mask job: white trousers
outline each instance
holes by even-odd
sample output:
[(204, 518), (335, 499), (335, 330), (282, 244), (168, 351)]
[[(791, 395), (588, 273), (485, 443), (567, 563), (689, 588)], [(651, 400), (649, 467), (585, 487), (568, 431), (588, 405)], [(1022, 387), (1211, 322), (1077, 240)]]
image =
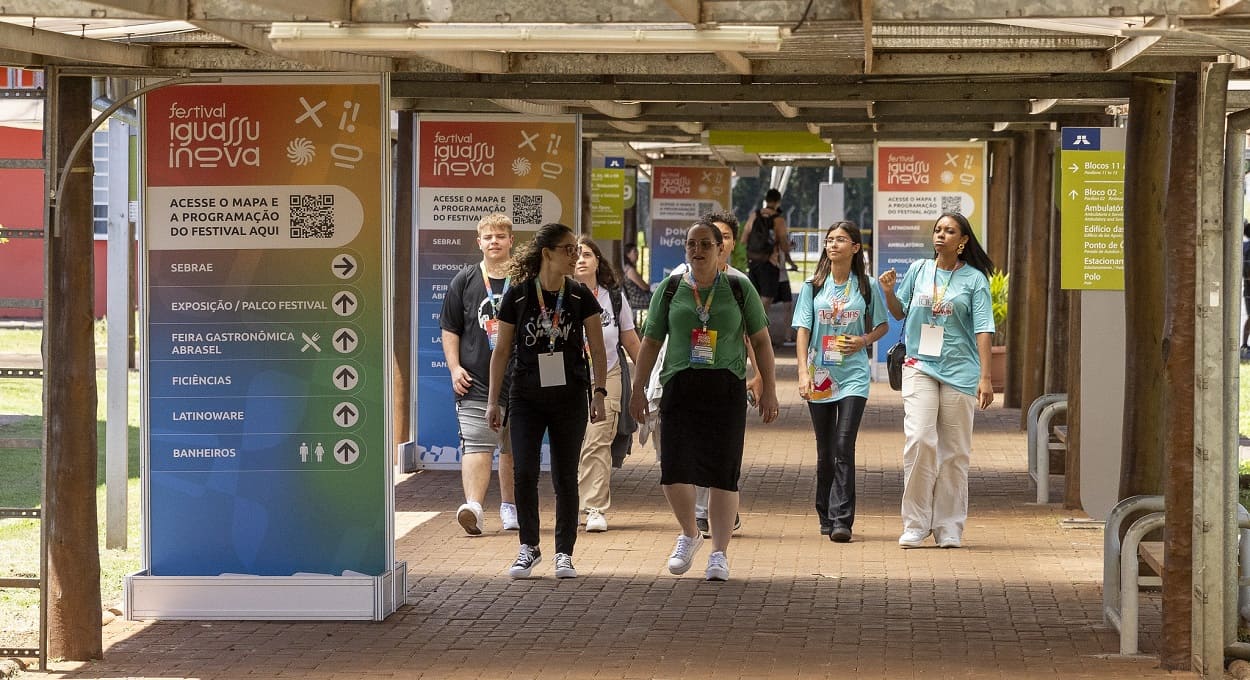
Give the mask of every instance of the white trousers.
[(912, 367), (904, 367), (902, 387), (904, 406), (904, 485), (901, 508), (904, 530), (932, 531), (936, 540), (951, 536), (962, 540), (968, 505), (968, 479), (975, 398), (933, 378)]

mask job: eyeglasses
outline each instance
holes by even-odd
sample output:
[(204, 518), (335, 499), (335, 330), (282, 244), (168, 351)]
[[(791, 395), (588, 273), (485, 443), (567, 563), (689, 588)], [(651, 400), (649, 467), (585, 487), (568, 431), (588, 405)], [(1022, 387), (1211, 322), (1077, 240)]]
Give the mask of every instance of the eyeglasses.
[(705, 239), (703, 240), (689, 240), (685, 242), (685, 246), (686, 250), (708, 250), (717, 246), (716, 242)]
[(835, 237), (826, 238), (824, 242), (826, 245), (843, 244), (851, 243), (854, 241), (850, 238), (845, 236), (837, 236)]
[(549, 249), (559, 251), (563, 251), (564, 254), (570, 257), (576, 257), (579, 253), (578, 245), (574, 243), (554, 246)]

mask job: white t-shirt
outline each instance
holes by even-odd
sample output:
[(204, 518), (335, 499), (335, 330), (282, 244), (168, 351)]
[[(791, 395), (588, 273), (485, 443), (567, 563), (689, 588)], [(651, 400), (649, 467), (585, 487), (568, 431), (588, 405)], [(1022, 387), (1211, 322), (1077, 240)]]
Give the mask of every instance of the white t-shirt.
[(616, 350), (619, 342), (620, 331), (635, 330), (634, 317), (633, 312), (623, 292), (619, 292), (621, 303), (619, 326), (617, 320), (613, 318), (613, 310), (610, 291), (606, 287), (600, 286), (592, 290), (602, 309), (601, 315), (602, 321), (604, 346), (606, 350), (607, 369), (609, 373), (619, 365), (619, 354)]

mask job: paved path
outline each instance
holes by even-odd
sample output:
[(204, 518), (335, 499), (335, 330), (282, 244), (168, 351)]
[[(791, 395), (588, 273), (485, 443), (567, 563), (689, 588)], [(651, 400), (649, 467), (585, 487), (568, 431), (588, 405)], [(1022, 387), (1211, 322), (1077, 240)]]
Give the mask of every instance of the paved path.
[[(609, 532), (579, 536), (576, 552), (577, 579), (556, 581), (549, 558), (536, 568), (536, 580), (513, 582), (504, 573), (516, 551), (516, 534), (499, 532), (496, 513), (488, 512), (488, 532), (479, 538), (466, 537), (453, 519), (460, 488), (456, 472), (424, 472), (405, 476), (398, 482), (399, 555), (410, 568), (408, 603), (384, 623), (116, 622), (105, 628), (107, 650), (104, 662), (58, 666), (55, 677), (230, 678), (763, 678), (1080, 678), (1195, 677), (1158, 670), (1156, 657), (1116, 658), (1117, 635), (1100, 620), (1101, 531), (1061, 528), (1058, 521), (1072, 514), (1055, 505), (1033, 506), (1018, 411), (996, 407), (977, 416), (971, 487), (972, 507), (963, 550), (902, 550), (896, 545), (901, 477), (901, 400), (884, 386), (875, 386), (859, 440), (859, 503), (855, 542), (839, 546), (820, 536), (812, 504), (814, 453), (808, 416), (793, 387), (793, 359), (781, 364), (783, 416), (770, 427), (751, 420), (743, 478), (743, 529), (730, 546), (731, 581), (717, 584), (701, 580), (707, 547), (685, 577), (669, 576), (664, 565), (677, 530), (658, 487), (659, 470), (650, 447), (638, 448), (615, 478)], [(1159, 620), (1157, 595), (1144, 601), (1142, 648), (1156, 650)], [(552, 551), (550, 485), (543, 477), (544, 549)]]

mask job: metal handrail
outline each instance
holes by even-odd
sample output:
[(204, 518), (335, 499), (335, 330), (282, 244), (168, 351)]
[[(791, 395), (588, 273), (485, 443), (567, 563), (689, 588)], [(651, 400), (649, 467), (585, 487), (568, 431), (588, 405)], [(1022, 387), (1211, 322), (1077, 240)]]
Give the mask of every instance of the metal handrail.
[(1066, 401), (1067, 393), (1047, 393), (1039, 396), (1030, 404), (1026, 420), (1026, 441), (1028, 449), (1028, 470), (1032, 476), (1036, 467), (1037, 451), (1035, 442), (1039, 416), (1042, 408), (1058, 401)]
[(1164, 497), (1160, 495), (1136, 495), (1120, 501), (1111, 511), (1104, 526), (1104, 548), (1103, 601), (1104, 621), (1110, 624), (1109, 612), (1120, 610), (1120, 572), (1121, 552), (1120, 527), (1128, 516), (1137, 512), (1160, 512), (1164, 510)]
[(1056, 414), (1067, 412), (1067, 400), (1063, 399), (1049, 403), (1042, 407), (1036, 421), (1033, 435), (1030, 439), (1030, 447), (1033, 451), (1032, 468), (1029, 475), (1035, 480), (1037, 492), (1036, 502), (1040, 504), (1049, 503), (1049, 485), (1050, 467), (1049, 452), (1051, 448), (1050, 441), (1050, 422)]

